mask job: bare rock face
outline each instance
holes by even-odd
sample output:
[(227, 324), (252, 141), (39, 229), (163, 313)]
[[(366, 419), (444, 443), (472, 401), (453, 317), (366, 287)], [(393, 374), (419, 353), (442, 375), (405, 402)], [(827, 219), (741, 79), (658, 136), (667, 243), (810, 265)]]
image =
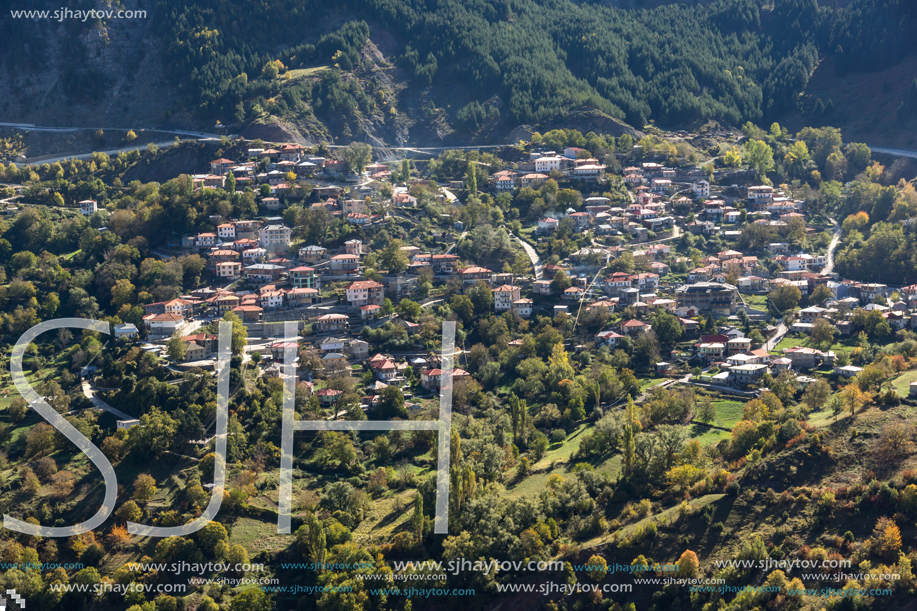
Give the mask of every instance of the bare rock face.
[(282, 142), (297, 143), (303, 145), (312, 145), (317, 143), (308, 132), (304, 135), (298, 128), (291, 123), (272, 118), (270, 121), (261, 123), (251, 123), (245, 127), (241, 134), (244, 138), (252, 140), (259, 139), (268, 142)]

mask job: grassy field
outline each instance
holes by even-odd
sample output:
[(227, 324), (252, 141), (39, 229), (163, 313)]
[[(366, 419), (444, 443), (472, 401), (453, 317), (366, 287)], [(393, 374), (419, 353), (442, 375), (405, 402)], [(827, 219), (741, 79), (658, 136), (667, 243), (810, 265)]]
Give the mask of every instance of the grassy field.
[(279, 551), (289, 546), (290, 542), (290, 535), (278, 534), (276, 524), (245, 517), (240, 517), (233, 522), (230, 537), (230, 544), (242, 544), (253, 556), (261, 551)]
[(541, 460), (533, 465), (531, 469), (535, 470), (547, 468), (551, 462), (565, 463), (569, 462), (571, 457), (578, 449), (583, 435), (587, 428), (587, 424), (581, 424), (569, 434), (564, 442), (560, 444), (552, 444)]
[(310, 76), (314, 76), (328, 69), (328, 66), (316, 66), (308, 68), (290, 70), (285, 74), (289, 74), (289, 79), (293, 79), (302, 78)]
[[(364, 519), (353, 532), (354, 540), (360, 543), (364, 543), (366, 539), (373, 540), (390, 540), (392, 534), (402, 529), (409, 522), (412, 512), (404, 509), (413, 506), (413, 490), (405, 490), (399, 493), (393, 493), (374, 500)], [(402, 511), (396, 511), (396, 500), (400, 500), (402, 505)]]
[[(677, 514), (679, 510), (679, 506), (675, 505), (657, 514), (646, 517), (639, 521), (624, 527), (619, 533), (627, 535), (633, 534), (638, 527), (646, 525), (650, 521), (659, 521), (663, 519), (669, 520)], [(690, 500), (689, 504), (693, 509), (698, 510), (725, 497), (725, 494), (709, 494)]]
[[(626, 526), (616, 532), (619, 535), (632, 535), (636, 531), (638, 527), (643, 527), (651, 521), (657, 522), (661, 520), (669, 521), (677, 517), (679, 509), (678, 505), (668, 508), (657, 514), (649, 516)], [(725, 497), (725, 494), (709, 494), (690, 500), (689, 504), (695, 511), (699, 511), (705, 507), (720, 500)], [(611, 533), (588, 540), (581, 545), (581, 549), (589, 549), (606, 543), (610, 537)]]
[[(529, 495), (537, 495), (545, 486), (549, 477), (553, 473), (557, 473), (565, 477), (570, 477), (564, 470), (572, 465), (572, 457), (578, 450), (584, 434), (589, 426), (582, 424), (569, 434), (566, 440), (560, 444), (552, 444), (541, 460), (531, 466), (532, 473), (521, 481), (512, 483), (507, 486), (507, 495), (514, 497)], [(598, 472), (606, 473), (614, 478), (620, 470), (621, 455), (614, 455), (601, 462), (589, 461)], [(549, 470), (552, 462), (556, 464), (554, 470)]]
[[(781, 340), (772, 352), (782, 354), (785, 349), (796, 347), (808, 347), (808, 337), (794, 335), (792, 336), (788, 335)], [(838, 354), (845, 353), (849, 354), (854, 350), (855, 346), (843, 343), (836, 342), (828, 348)]]
[(697, 439), (702, 446), (715, 445), (724, 439), (728, 439), (731, 435), (727, 432), (719, 429), (714, 429), (695, 424), (690, 426), (689, 431), (689, 437), (692, 439)]
[(742, 417), (743, 413), (744, 403), (739, 401), (731, 400), (720, 400), (713, 402), (716, 412), (716, 417), (714, 424), (728, 428), (732, 428)]
[[(825, 427), (829, 426), (835, 422), (834, 416), (832, 410), (827, 408), (816, 412), (812, 412), (806, 421), (811, 425), (817, 427)], [(849, 416), (849, 412), (844, 412), (838, 414), (838, 421)]]
[(548, 479), (552, 473), (548, 472), (544, 472), (531, 475), (512, 487), (507, 488), (507, 496), (512, 497), (519, 497), (529, 495), (536, 495), (546, 487)]
[(917, 370), (914, 370), (905, 372), (893, 380), (893, 386), (899, 397), (907, 397), (910, 391), (909, 386), (911, 382), (917, 381)]
[(754, 308), (758, 309), (762, 309), (766, 310), (767, 295), (765, 294), (757, 295), (759, 294), (742, 294), (742, 298), (744, 299), (745, 303)]

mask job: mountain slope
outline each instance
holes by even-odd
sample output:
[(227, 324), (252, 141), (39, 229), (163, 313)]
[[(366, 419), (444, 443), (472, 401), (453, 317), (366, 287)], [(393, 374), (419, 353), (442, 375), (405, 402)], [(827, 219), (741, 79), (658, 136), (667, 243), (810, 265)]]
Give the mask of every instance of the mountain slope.
[[(652, 121), (671, 128), (709, 119), (735, 124), (751, 121), (763, 124), (794, 111), (820, 56), (839, 53), (837, 64), (854, 71), (867, 67), (851, 61), (849, 48), (867, 57), (865, 40), (892, 38), (895, 58), (912, 49), (906, 32), (915, 12), (897, 0), (859, 0), (844, 8), (819, 7), (816, 0), (778, 0), (761, 9), (761, 0), (715, 0), (707, 3), (669, 4), (646, 10), (570, 0), (344, 0), (332, 6), (317, 0), (271, 0), (254, 5), (232, 0), (206, 0), (192, 4), (163, 0), (154, 5), (127, 2), (126, 8), (148, 10), (147, 19), (70, 21), (0, 19), (0, 30), (7, 38), (0, 54), (10, 79), (0, 85), (3, 111), (14, 120), (72, 125), (87, 121), (146, 127), (211, 127), (218, 122), (235, 132), (308, 141), (364, 140), (391, 145), (507, 141), (521, 124), (536, 129), (585, 116), (605, 116), (611, 133)], [(879, 68), (894, 60), (886, 52), (875, 59)]]

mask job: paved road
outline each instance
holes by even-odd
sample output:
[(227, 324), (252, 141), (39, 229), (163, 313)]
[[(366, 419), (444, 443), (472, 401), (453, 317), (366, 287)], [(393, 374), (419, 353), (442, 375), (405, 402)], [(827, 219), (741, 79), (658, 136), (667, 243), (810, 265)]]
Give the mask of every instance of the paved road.
[[(41, 156), (24, 160), (20, 163), (25, 164), (52, 163), (65, 161), (71, 159), (86, 159), (91, 158), (94, 152), (89, 153)], [(147, 144), (139, 145), (107, 150), (97, 152), (103, 152), (110, 156), (115, 156), (122, 152), (129, 152), (135, 150), (146, 150)], [(153, 143), (157, 146), (163, 148), (169, 146), (174, 145), (175, 140)], [(190, 140), (194, 138), (187, 138), (183, 140)]]
[(772, 338), (766, 341), (767, 342), (763, 346), (765, 350), (769, 351), (773, 350), (780, 341), (786, 334), (788, 330), (785, 324), (781, 323), (777, 326), (777, 331)]
[(842, 233), (841, 225), (837, 223), (834, 219), (830, 219), (835, 227), (833, 236), (828, 248), (827, 257), (827, 264), (822, 270), (822, 275), (830, 275), (833, 271), (835, 260), (835, 252), (840, 240)]
[[(23, 123), (10, 123), (0, 122), (0, 127), (8, 127), (20, 129), (28, 131), (43, 131), (63, 133), (70, 133), (83, 130), (99, 131), (99, 129), (112, 131), (133, 129), (128, 127), (67, 127), (37, 126), (33, 124)], [(214, 138), (219, 139), (223, 135), (190, 131), (186, 130), (175, 130), (155, 128), (136, 128), (135, 126), (134, 131), (146, 131), (177, 134), (199, 138)], [(237, 137), (234, 135), (227, 135), (232, 138)]]
[(511, 233), (512, 237), (521, 245), (532, 263), (534, 270), (534, 277), (536, 280), (541, 279), (542, 275), (543, 266), (540, 258), (535, 250), (531, 245), (514, 234)]
[(96, 395), (89, 382), (85, 380), (82, 383), (82, 390), (84, 395), (91, 401), (94, 406), (110, 413), (122, 420), (130, 420), (134, 418), (114, 408), (96, 396)]
[(879, 147), (869, 146), (869, 147), (872, 152), (894, 155), (901, 157), (913, 158), (917, 158), (917, 151), (903, 149)]
[(464, 231), (456, 240), (453, 244), (451, 244), (447, 250), (446, 249), (445, 254), (450, 254), (451, 252), (459, 242), (467, 236), (468, 231)]

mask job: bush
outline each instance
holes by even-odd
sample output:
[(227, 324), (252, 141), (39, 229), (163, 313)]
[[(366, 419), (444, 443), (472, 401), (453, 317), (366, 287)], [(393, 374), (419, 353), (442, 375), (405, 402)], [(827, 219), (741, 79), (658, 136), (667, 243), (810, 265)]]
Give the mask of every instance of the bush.
[(566, 431), (562, 429), (554, 429), (550, 434), (550, 439), (552, 443), (562, 443), (566, 438)]
[(730, 483), (726, 486), (726, 493), (731, 496), (738, 496), (741, 490), (741, 487), (739, 483), (734, 481)]
[(332, 513), (332, 518), (338, 521), (340, 524), (349, 529), (351, 529), (355, 526), (353, 517), (351, 514), (344, 511), (339, 510)]
[(789, 420), (782, 424), (778, 430), (777, 437), (777, 441), (781, 444), (785, 444), (802, 432), (802, 428), (796, 420)]

